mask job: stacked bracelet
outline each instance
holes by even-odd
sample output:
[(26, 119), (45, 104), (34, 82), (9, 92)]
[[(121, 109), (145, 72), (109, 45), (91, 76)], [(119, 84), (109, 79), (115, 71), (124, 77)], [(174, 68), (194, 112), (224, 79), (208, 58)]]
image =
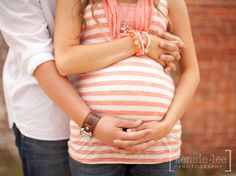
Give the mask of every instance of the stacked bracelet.
[[(140, 56), (144, 55), (148, 53), (149, 45), (150, 47), (150, 42), (151, 42), (149, 34), (146, 32), (142, 32), (131, 30), (133, 31), (129, 31), (128, 34), (131, 38), (136, 48), (136, 56)], [(144, 37), (146, 37), (147, 41), (146, 47), (144, 44)]]
[(144, 50), (144, 54), (147, 54), (148, 52), (151, 41), (150, 37), (148, 33), (144, 31), (143, 33), (142, 31), (142, 35), (144, 35), (147, 39), (147, 44)]
[(142, 54), (141, 44), (140, 44), (137, 33), (136, 31), (131, 31), (129, 34), (129, 35), (133, 41), (134, 44), (136, 48), (136, 56), (141, 56)]
[(140, 44), (141, 48), (141, 55), (142, 55), (146, 54), (144, 53), (145, 49), (143, 38), (144, 37), (142, 37), (140, 32), (137, 32), (138, 40)]

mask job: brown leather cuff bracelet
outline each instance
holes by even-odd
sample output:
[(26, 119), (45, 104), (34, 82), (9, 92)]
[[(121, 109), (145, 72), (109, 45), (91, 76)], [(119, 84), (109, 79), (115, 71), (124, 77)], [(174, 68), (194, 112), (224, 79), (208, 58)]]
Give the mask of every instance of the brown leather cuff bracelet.
[(93, 133), (98, 122), (101, 118), (101, 116), (92, 112), (90, 112), (86, 117), (84, 121), (81, 129), (80, 130), (80, 134), (83, 136), (88, 137), (92, 137)]

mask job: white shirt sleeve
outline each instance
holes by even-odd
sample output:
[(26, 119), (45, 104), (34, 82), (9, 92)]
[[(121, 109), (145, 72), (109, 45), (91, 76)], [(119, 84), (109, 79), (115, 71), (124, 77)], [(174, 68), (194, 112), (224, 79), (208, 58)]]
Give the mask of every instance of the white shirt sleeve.
[(17, 56), (17, 60), (21, 67), (26, 70), (29, 74), (33, 74), (38, 65), (50, 60), (54, 60), (52, 39), (48, 30), (48, 26), (43, 13), (41, 7), (39, 0), (0, 0), (0, 28), (5, 39), (10, 48)]

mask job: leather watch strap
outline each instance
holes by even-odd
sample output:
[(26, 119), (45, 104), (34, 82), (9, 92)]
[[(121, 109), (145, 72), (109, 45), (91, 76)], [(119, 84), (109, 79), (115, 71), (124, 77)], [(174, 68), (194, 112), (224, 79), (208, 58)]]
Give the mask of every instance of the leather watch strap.
[(95, 112), (90, 112), (85, 119), (82, 126), (83, 130), (87, 133), (89, 133), (93, 134), (93, 133), (98, 122), (101, 118), (101, 116), (97, 114), (93, 113)]

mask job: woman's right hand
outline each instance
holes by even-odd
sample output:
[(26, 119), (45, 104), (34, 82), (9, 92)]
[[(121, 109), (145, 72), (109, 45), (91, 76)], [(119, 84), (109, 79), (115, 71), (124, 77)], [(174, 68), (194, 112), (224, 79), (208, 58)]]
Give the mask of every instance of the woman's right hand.
[(179, 61), (181, 57), (180, 52), (180, 48), (185, 46), (184, 45), (184, 44), (180, 38), (174, 35), (167, 32), (159, 36), (155, 35), (149, 35), (151, 40), (147, 55), (158, 62), (164, 67), (167, 72), (171, 70), (176, 70), (176, 65), (175, 67), (174, 61)]

